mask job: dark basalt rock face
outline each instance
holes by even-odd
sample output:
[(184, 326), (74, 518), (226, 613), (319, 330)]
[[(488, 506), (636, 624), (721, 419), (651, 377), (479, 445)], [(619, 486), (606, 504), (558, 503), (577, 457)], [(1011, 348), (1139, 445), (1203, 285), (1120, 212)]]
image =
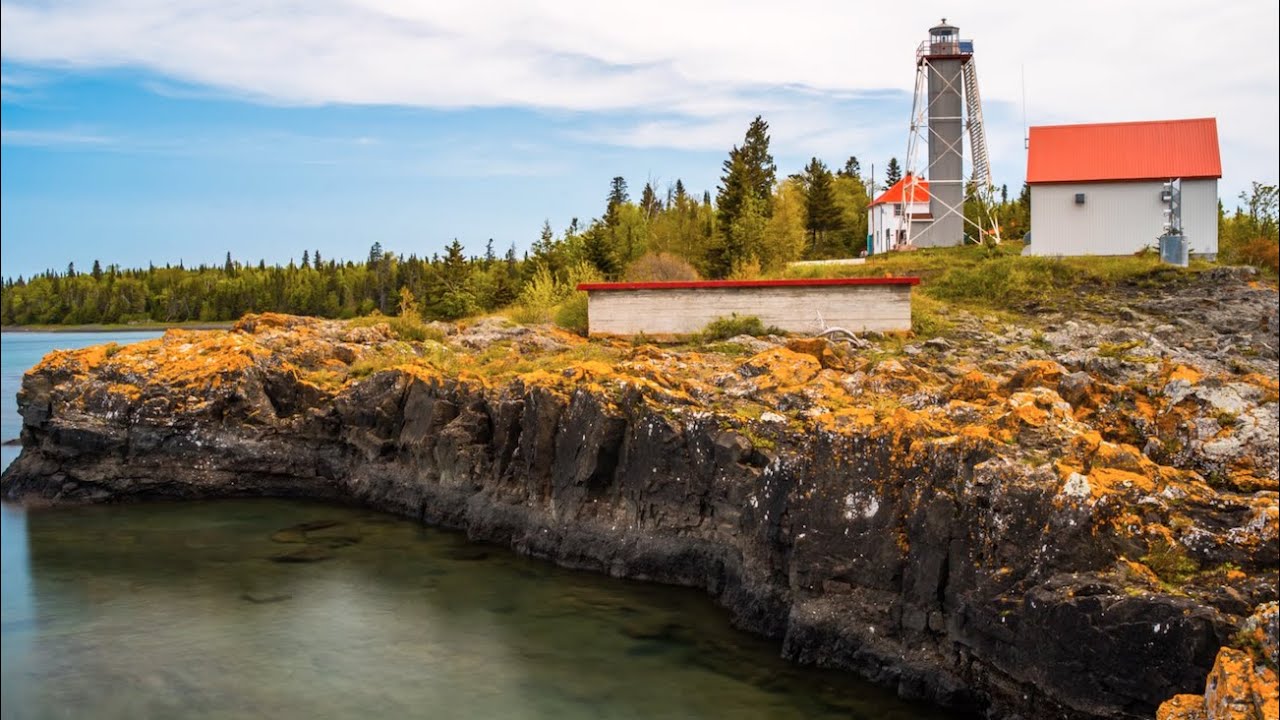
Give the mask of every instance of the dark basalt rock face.
[[(781, 641), (783, 655), (798, 662), (848, 668), (908, 696), (1002, 718), (1150, 717), (1161, 701), (1177, 693), (1198, 691), (1233, 625), (1210, 605), (1166, 594), (1128, 592), (1104, 571), (1117, 556), (1116, 538), (1091, 532), (1077, 511), (1054, 500), (1059, 479), (993, 455), (987, 444), (954, 442), (913, 449), (911, 436), (798, 434), (767, 450), (709, 416), (670, 414), (635, 391), (612, 400), (586, 387), (569, 392), (517, 380), (499, 388), (394, 370), (379, 372), (322, 401), (287, 372), (267, 362), (204, 394), (195, 410), (120, 413), (110, 393), (78, 393), (76, 405), (55, 369), (39, 369), (25, 377), (20, 398), (24, 449), (0, 483), (4, 499), (32, 503), (101, 502), (131, 498), (296, 497), (351, 502), (466, 531), (475, 540), (506, 545), (530, 556), (609, 575), (705, 588), (746, 628)], [(281, 562), (323, 560), (323, 545), (281, 546)]]

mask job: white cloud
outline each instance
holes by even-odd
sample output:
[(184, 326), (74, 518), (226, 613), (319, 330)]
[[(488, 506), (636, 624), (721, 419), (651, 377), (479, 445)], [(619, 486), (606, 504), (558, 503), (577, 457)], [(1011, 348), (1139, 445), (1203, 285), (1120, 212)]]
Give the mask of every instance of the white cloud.
[[(1021, 106), (1023, 69), (1031, 124), (1206, 116), (1218, 116), (1228, 174), (1274, 179), (1276, 171), (1280, 58), (1275, 31), (1278, 9), (1270, 3), (1170, 0), (1155, 10), (1150, 4), (1086, 0), (1054, 7), (1014, 2), (884, 5), (837, 2), (662, 2), (622, 4), (583, 0), (436, 2), (405, 3), (399, 0), (314, 0), (193, 2), (189, 0), (54, 0), (38, 3), (0, 2), (3, 59), (38, 67), (86, 68), (135, 67), (264, 102), (287, 104), (383, 104), (446, 108), (514, 106), (577, 112), (640, 112), (647, 118), (630, 127), (599, 130), (597, 138), (633, 145), (721, 150), (741, 138), (743, 119), (762, 111), (779, 134), (812, 144), (812, 152), (837, 141), (878, 136), (906, 123), (906, 117), (842, 118), (823, 105), (827, 99), (880, 91), (909, 92), (913, 81), (913, 49), (942, 12), (952, 12), (965, 37), (974, 37), (985, 101)], [(1004, 157), (1019, 153), (1021, 132), (991, 139)], [(799, 110), (776, 104), (804, 96)]]

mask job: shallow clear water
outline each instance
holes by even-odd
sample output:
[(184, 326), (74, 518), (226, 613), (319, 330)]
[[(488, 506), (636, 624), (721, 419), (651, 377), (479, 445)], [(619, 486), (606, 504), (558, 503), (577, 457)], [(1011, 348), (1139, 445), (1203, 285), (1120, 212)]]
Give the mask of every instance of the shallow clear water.
[[(237, 500), (124, 505), (26, 511), (11, 506), (0, 509), (3, 543), (0, 715), (6, 718), (404, 718), (930, 718), (943, 714), (907, 704), (844, 673), (798, 668), (781, 661), (776, 645), (730, 628), (725, 612), (698, 591), (628, 582), (560, 569), (501, 549), (470, 544), (462, 536), (371, 511), (291, 501)], [(11, 357), (5, 344), (6, 396)]]

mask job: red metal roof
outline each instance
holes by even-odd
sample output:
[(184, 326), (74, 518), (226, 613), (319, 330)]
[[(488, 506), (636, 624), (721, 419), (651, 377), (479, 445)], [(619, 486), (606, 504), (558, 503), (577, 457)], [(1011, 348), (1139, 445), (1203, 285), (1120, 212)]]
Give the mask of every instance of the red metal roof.
[(917, 277), (861, 277), (851, 278), (791, 279), (734, 281), (730, 280), (708, 281), (629, 282), (603, 283), (582, 283), (576, 286), (578, 291), (643, 290), (737, 288), (798, 287), (852, 286), (859, 285), (918, 285), (921, 280)]
[(1222, 174), (1216, 123), (1214, 118), (1030, 127), (1027, 175), (1027, 183), (1075, 182), (1187, 178), (1220, 178)]
[(916, 203), (926, 203), (930, 201), (928, 180), (923, 178), (915, 178), (910, 174), (908, 174), (886, 190), (868, 206), (874, 206), (886, 203), (903, 203), (906, 196), (905, 202)]

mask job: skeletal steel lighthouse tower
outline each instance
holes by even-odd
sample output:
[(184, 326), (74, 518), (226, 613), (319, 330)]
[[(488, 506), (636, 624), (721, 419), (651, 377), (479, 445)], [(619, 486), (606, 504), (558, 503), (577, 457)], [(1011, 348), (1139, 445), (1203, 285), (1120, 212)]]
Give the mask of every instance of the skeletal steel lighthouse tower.
[[(912, 219), (907, 224), (907, 242), (918, 247), (952, 246), (963, 244), (966, 233), (975, 241), (991, 234), (989, 230), (966, 220), (964, 210), (966, 190), (971, 189), (989, 208), (992, 184), (972, 40), (961, 40), (957, 27), (947, 24), (945, 17), (940, 24), (929, 29), (929, 38), (917, 48), (917, 72), (906, 167), (907, 172), (929, 180), (930, 219)], [(964, 173), (964, 134), (968, 131), (972, 172), (967, 182)], [(921, 140), (927, 145), (928, 165), (922, 168), (919, 157)]]

